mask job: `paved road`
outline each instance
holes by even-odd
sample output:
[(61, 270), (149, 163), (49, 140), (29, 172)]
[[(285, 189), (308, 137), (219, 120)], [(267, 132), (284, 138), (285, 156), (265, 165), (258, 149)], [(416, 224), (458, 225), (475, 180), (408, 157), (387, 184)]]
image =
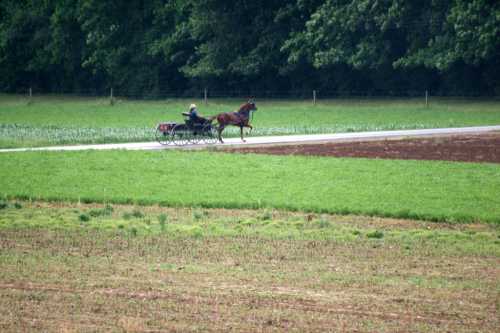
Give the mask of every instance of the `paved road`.
[[(500, 126), (481, 126), (479, 127), (445, 128), (435, 129), (403, 130), (366, 132), (327, 134), (303, 135), (248, 137), (246, 143), (241, 142), (240, 138), (230, 138), (226, 139), (224, 144), (216, 144), (215, 147), (230, 147), (278, 144), (299, 144), (333, 142), (342, 142), (368, 140), (378, 140), (421, 137), (440, 136), (463, 134), (478, 134), (496, 131), (500, 131)], [(163, 146), (156, 142), (144, 142), (142, 143), (99, 144), (87, 145), (59, 146), (32, 148), (0, 149), (1, 152), (46, 151), (67, 151), (90, 150), (109, 150), (113, 149), (136, 150), (186, 149), (200, 149), (208, 147), (204, 144), (190, 145), (181, 147), (173, 145)]]

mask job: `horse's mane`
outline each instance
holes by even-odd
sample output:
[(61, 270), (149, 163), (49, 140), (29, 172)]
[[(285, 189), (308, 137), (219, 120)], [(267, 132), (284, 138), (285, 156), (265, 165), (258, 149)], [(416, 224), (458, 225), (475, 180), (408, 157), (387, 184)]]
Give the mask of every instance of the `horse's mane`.
[(253, 103), (254, 102), (247, 102), (240, 105), (240, 106), (238, 110), (238, 112), (243, 111), (249, 111), (250, 107)]

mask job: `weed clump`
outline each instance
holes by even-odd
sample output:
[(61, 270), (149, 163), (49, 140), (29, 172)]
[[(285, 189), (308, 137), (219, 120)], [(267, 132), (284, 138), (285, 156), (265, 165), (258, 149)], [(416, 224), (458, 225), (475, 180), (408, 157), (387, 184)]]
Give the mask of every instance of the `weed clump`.
[(140, 219), (145, 217), (144, 213), (139, 210), (140, 209), (135, 209), (131, 212), (126, 212), (122, 215), (123, 219), (128, 220), (135, 218)]
[(322, 228), (327, 228), (331, 227), (331, 222), (325, 219), (322, 218), (314, 222), (318, 228), (324, 229)]
[(166, 214), (162, 213), (160, 215), (159, 213), (158, 219), (160, 226), (161, 230), (163, 231), (165, 228), (168, 217)]
[(104, 208), (103, 209), (103, 210), (106, 215), (110, 215), (114, 212), (114, 208), (109, 204), (106, 204)]
[(92, 209), (88, 211), (88, 214), (92, 217), (97, 217), (101, 215), (100, 210), (96, 209)]
[(138, 209), (134, 209), (131, 214), (133, 216), (131, 217), (138, 218), (144, 218), (144, 216), (145, 216), (143, 212), (142, 212)]
[(273, 218), (273, 214), (272, 211), (266, 210), (260, 217), (259, 215), (259, 219), (263, 221), (267, 221), (272, 219)]
[(83, 222), (87, 222), (90, 221), (90, 216), (84, 213), (82, 214), (80, 214), (78, 218), (79, 220), (79, 221)]
[(16, 203), (15, 201), (14, 206), (16, 209), (21, 209), (23, 207), (21, 203), (17, 202)]
[(384, 237), (384, 233), (382, 231), (376, 230), (375, 231), (367, 233), (366, 236), (367, 238), (380, 239)]
[(201, 220), (202, 219), (208, 215), (207, 212), (200, 210), (196, 210), (198, 209), (194, 210), (193, 209), (192, 216), (195, 221)]
[(0, 209), (4, 209), (8, 208), (8, 203), (4, 201), (0, 201)]
[(114, 210), (112, 206), (111, 205), (106, 205), (104, 208), (100, 209), (92, 209), (88, 212), (90, 216), (95, 217), (105, 216), (109, 216), (112, 214)]

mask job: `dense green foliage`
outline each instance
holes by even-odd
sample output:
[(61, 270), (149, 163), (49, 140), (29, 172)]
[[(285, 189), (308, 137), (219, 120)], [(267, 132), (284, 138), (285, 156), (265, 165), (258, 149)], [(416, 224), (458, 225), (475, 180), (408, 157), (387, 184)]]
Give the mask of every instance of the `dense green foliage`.
[[(111, 107), (108, 100), (89, 98), (62, 98), (58, 96), (36, 97), (31, 105), (15, 96), (0, 96), (0, 147), (27, 147), (60, 144), (155, 141), (154, 130), (156, 124), (163, 121), (182, 121), (181, 114), (193, 100), (187, 99), (174, 99), (154, 101), (135, 101), (119, 100)], [(367, 131), (493, 125), (500, 123), (500, 102), (493, 101), (440, 99), (434, 98), (427, 108), (422, 99), (404, 99), (322, 100), (313, 107), (310, 101), (272, 100), (258, 101), (259, 110), (254, 114), (252, 122), (255, 127), (251, 134), (255, 136), (265, 135), (337, 133)], [(204, 115), (211, 115), (236, 109), (242, 99), (211, 99), (208, 105), (199, 103), (199, 110)], [(239, 136), (239, 127), (228, 127), (223, 136)]]
[(0, 195), (25, 199), (33, 199), (123, 203), (162, 204), (167, 206), (241, 208), (274, 208), (329, 213), (372, 215), (455, 222), (467, 222), (478, 221), (500, 223), (500, 199), (497, 194), (500, 188), (500, 165), (488, 164), (391, 160), (341, 159), (286, 156), (245, 155), (201, 152), (137, 152), (115, 151), (99, 152), (88, 151), (62, 153), (46, 152), (0, 153)]
[(286, 2), (274, 0), (237, 1), (207, 0), (150, 0), (136, 1), (60, 0), (46, 1), (24, 0), (2, 0), (0, 4), (0, 89), (4, 91), (25, 91), (29, 86), (44, 92), (101, 92), (112, 87), (121, 95), (137, 96), (193, 93), (206, 86), (226, 93), (251, 94), (267, 91), (295, 94), (315, 88), (327, 93), (405, 94), (430, 90), (437, 94), (467, 94), (498, 95), (500, 91), (500, 4), (492, 0), (383, 0), (298, 0)]

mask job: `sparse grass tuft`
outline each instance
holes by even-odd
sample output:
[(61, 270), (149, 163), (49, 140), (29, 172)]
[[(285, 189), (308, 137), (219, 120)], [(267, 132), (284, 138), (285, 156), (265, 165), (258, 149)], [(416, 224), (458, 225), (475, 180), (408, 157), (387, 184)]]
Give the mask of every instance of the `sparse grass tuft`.
[(321, 218), (315, 221), (315, 225), (319, 228), (327, 228), (331, 227), (331, 222), (323, 218)]
[(145, 216), (143, 212), (137, 208), (135, 208), (131, 211), (128, 211), (123, 213), (122, 216), (123, 219), (128, 220), (135, 218), (136, 219), (143, 219)]
[(193, 220), (198, 221), (203, 219), (207, 217), (208, 214), (204, 211), (200, 209), (193, 209), (192, 212), (192, 216)]
[(260, 220), (265, 221), (271, 220), (273, 216), (273, 212), (269, 210), (265, 210), (263, 214), (260, 216), (259, 217)]
[(89, 210), (88, 214), (92, 217), (110, 216), (113, 212), (113, 208), (112, 206), (108, 204), (103, 208), (97, 208)]
[(384, 233), (382, 231), (376, 230), (371, 232), (370, 232), (366, 234), (367, 239), (368, 238), (381, 239), (384, 237)]
[(168, 215), (164, 213), (162, 213), (158, 215), (158, 220), (160, 224), (165, 224), (168, 219)]
[(143, 212), (138, 209), (134, 209), (131, 214), (132, 217), (137, 218), (137, 219), (144, 218), (144, 216), (145, 216)]
[(167, 223), (168, 218), (167, 214), (163, 213), (162, 213), (158, 215), (158, 219), (161, 230), (164, 231), (166, 226), (166, 221)]

